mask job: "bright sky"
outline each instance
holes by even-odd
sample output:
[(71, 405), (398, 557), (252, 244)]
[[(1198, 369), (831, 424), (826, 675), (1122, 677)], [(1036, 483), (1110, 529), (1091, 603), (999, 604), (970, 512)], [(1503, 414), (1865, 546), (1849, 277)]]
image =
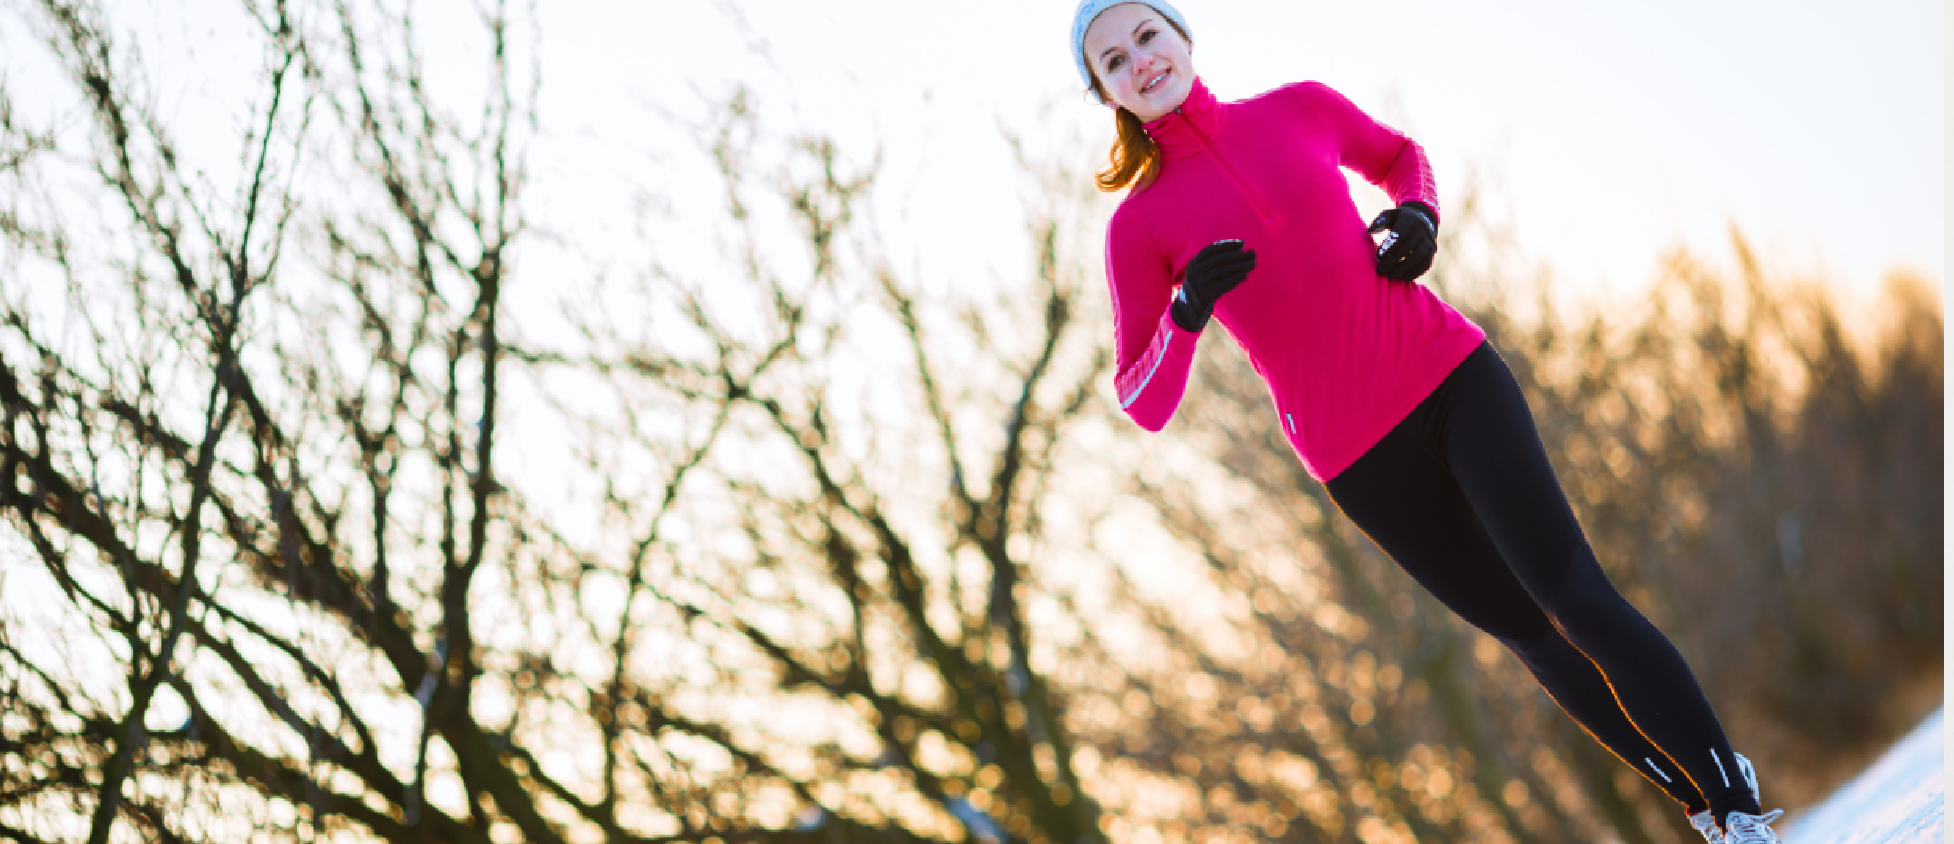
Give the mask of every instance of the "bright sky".
[[(1831, 274), (1861, 293), (1876, 289), (1888, 268), (1908, 267), (1940, 280), (1945, 252), (1945, 12), (1937, 0), (1869, 0), (1853, 3), (1669, 0), (1609, 4), (1508, 0), (1467, 4), (1413, 0), (1389, 5), (1185, 0), (1179, 4), (1194, 30), (1196, 68), (1223, 99), (1241, 98), (1294, 80), (1320, 79), (1425, 145), (1437, 170), (1442, 201), (1454, 201), (1475, 171), (1527, 253), (1553, 264), (1563, 285), (1634, 284), (1650, 277), (1661, 249), (1681, 243), (1720, 253), (1732, 220), (1781, 265)], [(739, 34), (719, 4), (648, 4), (561, 0), (543, 6), (546, 123), (554, 134), (615, 151), (625, 102), (685, 103), (738, 77), (753, 86), (776, 127), (830, 132), (860, 156), (882, 149), (894, 239), (913, 245), (923, 265), (958, 274), (982, 263), (1016, 275), (1022, 203), (998, 126), (1046, 137), (1083, 137), (1082, 152), (1097, 162), (1112, 121), (1084, 99), (1065, 42), (1073, 0), (996, 0), (984, 3), (757, 0), (737, 4), (751, 37)], [(598, 180), (571, 177), (582, 203), (613, 208)], [(564, 155), (544, 167), (609, 168), (588, 156)], [(766, 61), (753, 59), (750, 43), (764, 44)]]
[[(1195, 35), (1196, 70), (1227, 100), (1306, 78), (1324, 81), (1424, 145), (1437, 171), (1442, 203), (1456, 203), (1474, 180), (1527, 254), (1551, 264), (1569, 289), (1630, 288), (1652, 276), (1661, 250), (1681, 243), (1721, 255), (1734, 221), (1780, 266), (1830, 275), (1858, 293), (1874, 291), (1888, 268), (1907, 267), (1943, 281), (1946, 250), (1946, 16), (1938, 0), (1789, 3), (1758, 0), (1647, 0), (1625, 4), (1500, 0), (1371, 4), (1182, 0)], [(1088, 166), (1101, 164), (1111, 122), (1104, 108), (1085, 102), (1065, 41), (1075, 0), (994, 0), (980, 4), (878, 0), (719, 0), (713, 3), (650, 4), (625, 0), (556, 0), (541, 4), (543, 141), (533, 152), (535, 219), (581, 243), (580, 253), (618, 270), (649, 243), (700, 244), (681, 223), (716, 219), (716, 188), (683, 152), (696, 150), (647, 105), (694, 117), (738, 80), (754, 89), (768, 130), (827, 132), (858, 159), (883, 154), (879, 220), (902, 267), (958, 282), (1024, 275), (1024, 190), (1000, 129)], [(113, 4), (114, 18), (142, 36), (186, 148), (235, 162), (240, 104), (253, 100), (219, 56), (248, 71), (256, 59), (226, 50), (238, 14), (197, 0)], [(469, 0), (420, 0), (415, 7), (431, 70), (467, 89), (480, 84), (483, 65), (475, 32)], [(16, 15), (0, 20), (1, 66), (15, 84), (16, 108), (31, 120), (52, 113), (32, 96), (45, 67)], [(663, 200), (669, 216), (648, 226), (637, 213), (647, 195)], [(1359, 209), (1382, 207), (1383, 195), (1359, 192)]]

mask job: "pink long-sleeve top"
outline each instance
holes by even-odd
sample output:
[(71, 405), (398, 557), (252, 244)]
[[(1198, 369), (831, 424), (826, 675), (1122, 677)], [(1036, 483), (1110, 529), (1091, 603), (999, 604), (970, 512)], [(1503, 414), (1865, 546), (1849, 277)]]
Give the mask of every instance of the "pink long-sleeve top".
[(1419, 145), (1369, 117), (1338, 93), (1315, 81), (1292, 84), (1243, 101), (1220, 103), (1197, 78), (1181, 108), (1145, 126), (1164, 156), (1153, 183), (1129, 193), (1110, 220), (1106, 249), (1117, 337), (1116, 388), (1122, 407), (1141, 427), (1157, 432), (1168, 422), (1183, 395), (1198, 335), (1180, 329), (1168, 309), (1188, 261), (1205, 245), (1236, 237), (1257, 253), (1257, 266), (1242, 284), (1218, 300), (1215, 313), (1267, 383), (1282, 430), (1312, 476), (1325, 481), (1342, 472), (1415, 408), (1484, 339), (1484, 332), (1420, 284), (1388, 280), (1375, 272), (1375, 248), (1339, 168), (1350, 168), (1387, 192), (1396, 203), (1415, 200), (1438, 209), (1433, 173)]

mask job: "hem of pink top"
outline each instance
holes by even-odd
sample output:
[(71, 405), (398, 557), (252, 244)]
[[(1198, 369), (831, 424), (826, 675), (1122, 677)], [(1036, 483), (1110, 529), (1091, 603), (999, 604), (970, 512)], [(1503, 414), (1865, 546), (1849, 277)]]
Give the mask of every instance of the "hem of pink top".
[(1407, 417), (1486, 340), (1483, 330), (1474, 325), (1471, 334), (1472, 340), (1456, 351), (1447, 365), (1426, 376), (1427, 383), (1418, 385), (1418, 389), (1404, 391), (1400, 407), (1394, 407), (1388, 415), (1389, 421), (1346, 453), (1339, 453), (1335, 461), (1313, 462), (1299, 453), (1308, 472), (1320, 482), (1327, 483), (1358, 460)]

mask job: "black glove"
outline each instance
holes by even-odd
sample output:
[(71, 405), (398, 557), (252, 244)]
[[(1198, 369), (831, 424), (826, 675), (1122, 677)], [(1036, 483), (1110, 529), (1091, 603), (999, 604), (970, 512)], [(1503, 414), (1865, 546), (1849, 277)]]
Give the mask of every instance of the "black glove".
[(1185, 331), (1198, 333), (1203, 329), (1212, 315), (1216, 301), (1241, 283), (1255, 266), (1256, 256), (1254, 251), (1246, 249), (1240, 239), (1230, 239), (1216, 242), (1204, 248), (1187, 263), (1179, 293), (1169, 308), (1175, 323)]
[(1396, 208), (1380, 213), (1369, 226), (1368, 233), (1373, 234), (1388, 230), (1377, 251), (1376, 271), (1380, 275), (1397, 281), (1412, 281), (1430, 269), (1436, 252), (1436, 215), (1431, 208), (1417, 201), (1409, 201)]

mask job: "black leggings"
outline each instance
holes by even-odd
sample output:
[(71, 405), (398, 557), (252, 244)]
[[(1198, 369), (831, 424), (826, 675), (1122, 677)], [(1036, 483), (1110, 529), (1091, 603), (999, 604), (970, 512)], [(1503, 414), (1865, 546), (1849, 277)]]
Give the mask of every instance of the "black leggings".
[(1689, 667), (1668, 639), (1616, 591), (1599, 566), (1556, 479), (1519, 386), (1491, 345), (1482, 344), (1409, 415), (1350, 467), (1325, 484), (1331, 497), (1351, 520), (1439, 601), (1513, 651), (1560, 706), (1594, 738), (1693, 813), (1714, 807), (1719, 822), (1731, 810), (1760, 813), (1755, 798), (1739, 773), (1724, 731)]

